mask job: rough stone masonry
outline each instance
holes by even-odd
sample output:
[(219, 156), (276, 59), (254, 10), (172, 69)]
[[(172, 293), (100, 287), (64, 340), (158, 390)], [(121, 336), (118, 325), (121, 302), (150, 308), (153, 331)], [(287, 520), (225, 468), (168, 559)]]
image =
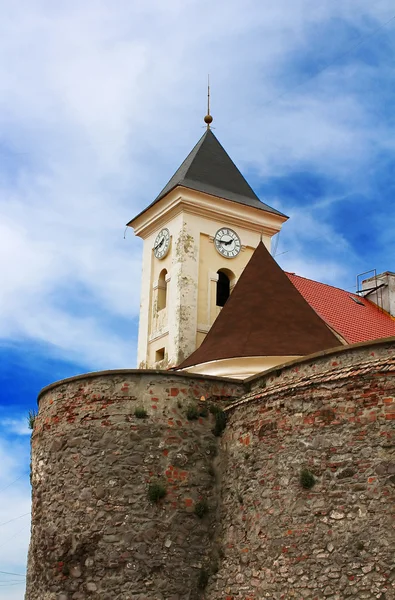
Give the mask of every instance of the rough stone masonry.
[[(393, 436), (395, 415), (395, 338), (331, 351), (279, 367), (244, 383), (222, 379), (145, 371), (116, 371), (91, 374), (56, 383), (42, 391), (32, 438), (33, 509), (26, 600), (188, 600), (328, 599), (395, 599), (394, 531), (395, 449)], [(224, 408), (228, 423), (221, 437), (213, 433)], [(150, 495), (153, 484), (166, 495), (155, 502)]]

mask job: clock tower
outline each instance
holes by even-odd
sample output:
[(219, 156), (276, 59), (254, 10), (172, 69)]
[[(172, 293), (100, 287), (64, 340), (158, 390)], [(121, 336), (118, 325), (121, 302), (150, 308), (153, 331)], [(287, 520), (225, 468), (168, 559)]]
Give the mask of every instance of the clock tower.
[(211, 117), (206, 131), (182, 164), (154, 201), (127, 224), (144, 240), (143, 255), (141, 299), (138, 345), (138, 368), (168, 368), (180, 364), (201, 344), (261, 239), (269, 250), (272, 236), (279, 232), (287, 217), (260, 201), (210, 129)]

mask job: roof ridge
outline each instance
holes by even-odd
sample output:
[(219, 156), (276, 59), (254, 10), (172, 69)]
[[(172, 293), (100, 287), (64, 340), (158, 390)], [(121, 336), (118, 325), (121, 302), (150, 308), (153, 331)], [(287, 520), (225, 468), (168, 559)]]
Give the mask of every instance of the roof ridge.
[[(347, 294), (352, 294), (357, 297), (362, 298), (355, 293), (357, 292), (352, 292), (339, 287), (323, 282), (317, 281), (317, 280), (302, 276), (297, 274), (293, 272), (284, 271), (287, 275), (291, 275), (308, 281), (311, 281), (320, 285), (321, 285), (333, 288), (343, 292)], [(363, 296), (362, 299), (366, 299)]]
[(177, 184), (168, 188), (169, 185), (175, 177), (183, 168), (188, 163), (189, 159), (192, 159), (185, 172), (184, 177), (186, 177), (192, 163), (194, 157), (197, 153), (203, 143), (203, 142), (206, 137), (209, 130), (206, 130), (202, 135), (178, 168), (176, 170), (168, 182), (163, 188), (154, 200), (154, 204), (158, 200), (165, 195), (165, 190), (167, 189), (166, 193), (170, 192)]

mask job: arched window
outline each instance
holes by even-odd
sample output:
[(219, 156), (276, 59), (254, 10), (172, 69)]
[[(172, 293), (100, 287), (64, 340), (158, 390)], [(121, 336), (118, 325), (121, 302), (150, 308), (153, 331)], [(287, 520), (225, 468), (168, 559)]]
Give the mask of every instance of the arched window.
[(216, 294), (216, 305), (222, 307), (224, 306), (230, 294), (230, 278), (224, 271), (220, 270), (217, 272), (218, 276)]
[(167, 283), (166, 278), (167, 274), (167, 270), (163, 269), (160, 273), (158, 281), (157, 305), (158, 311), (166, 308), (167, 298)]

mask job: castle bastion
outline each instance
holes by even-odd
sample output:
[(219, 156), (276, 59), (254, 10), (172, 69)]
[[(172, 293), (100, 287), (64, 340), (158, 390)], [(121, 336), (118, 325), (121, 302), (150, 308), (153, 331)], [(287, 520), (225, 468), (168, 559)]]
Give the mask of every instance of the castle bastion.
[[(393, 436), (395, 383), (395, 337), (322, 352), (278, 367), (244, 382), (227, 379), (162, 371), (131, 370), (90, 373), (50, 385), (39, 394), (39, 410), (32, 437), (32, 470), (33, 506), (26, 600), (188, 600), (329, 599), (394, 599), (394, 532), (395, 448)], [(227, 414), (226, 430), (217, 429)]]

